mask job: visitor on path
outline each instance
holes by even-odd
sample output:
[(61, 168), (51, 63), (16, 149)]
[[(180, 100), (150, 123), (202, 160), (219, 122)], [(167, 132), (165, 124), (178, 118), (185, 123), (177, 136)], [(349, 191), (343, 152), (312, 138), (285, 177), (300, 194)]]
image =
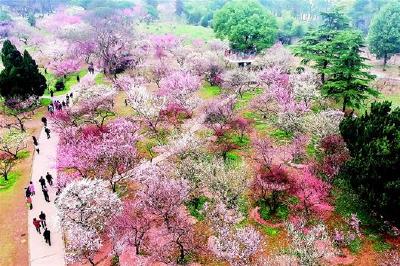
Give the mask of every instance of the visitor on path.
[(70, 96), (70, 98), (73, 98), (73, 93), (71, 91)]
[(40, 145), (39, 144), (36, 137), (34, 136), (32, 136), (33, 142), (34, 145), (36, 146)]
[(32, 195), (30, 190), (29, 187), (29, 186), (25, 188), (25, 197), (27, 198), (31, 196)]
[(62, 106), (65, 107), (66, 107), (66, 105), (65, 101), (62, 101)]
[(128, 106), (128, 100), (126, 99), (124, 100), (125, 106)]
[(54, 113), (54, 106), (53, 105), (49, 105), (48, 110), (51, 115)]
[(41, 226), (40, 221), (35, 218), (33, 218), (33, 224), (35, 227), (36, 231), (40, 234), (41, 234), (40, 227)]
[(53, 179), (52, 175), (48, 172), (47, 171), (46, 177), (47, 181), (51, 187), (53, 184)]
[(45, 241), (45, 242), (49, 244), (50, 247), (51, 245), (50, 234), (50, 230), (49, 232), (48, 228), (45, 228), (45, 230), (43, 234)]
[(34, 185), (32, 181), (30, 181), (30, 183), (28, 187), (29, 191), (30, 191), (31, 195), (35, 195), (35, 189)]
[(40, 153), (40, 149), (38, 148), (35, 149), (37, 153), (38, 155)]
[(78, 83), (80, 82), (80, 78), (78, 74), (76, 78), (76, 79)]
[(46, 223), (46, 216), (44, 212), (42, 210), (39, 216), (40, 221), (43, 228), (46, 228), (47, 224)]
[(39, 181), (41, 185), (41, 187), (42, 189), (46, 187), (46, 182), (44, 178), (43, 177), (42, 175), (39, 180)]
[(47, 134), (47, 138), (50, 139), (50, 129), (46, 127), (45, 128), (45, 133)]
[(26, 200), (27, 207), (31, 210), (33, 209), (33, 206), (31, 197), (27, 197)]
[(46, 117), (42, 117), (41, 120), (43, 123), (46, 128), (47, 126), (47, 118)]
[(50, 90), (50, 94), (52, 98), (54, 95), (54, 91), (52, 90)]
[(50, 202), (48, 191), (47, 187), (45, 186), (42, 190), (44, 197), (47, 202)]

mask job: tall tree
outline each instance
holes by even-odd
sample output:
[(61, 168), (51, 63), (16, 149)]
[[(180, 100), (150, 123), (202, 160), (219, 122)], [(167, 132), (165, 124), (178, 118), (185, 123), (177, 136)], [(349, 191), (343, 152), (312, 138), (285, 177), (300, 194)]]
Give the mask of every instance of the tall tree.
[(344, 112), (346, 107), (359, 108), (363, 101), (368, 98), (368, 95), (377, 96), (378, 92), (369, 86), (369, 82), (373, 80), (374, 76), (370, 74), (365, 70), (369, 67), (364, 62), (366, 59), (360, 55), (361, 50), (363, 47), (363, 38), (360, 32), (349, 30), (338, 33), (331, 43), (331, 59), (331, 63), (325, 71), (329, 77), (327, 81), (322, 86), (322, 92), (325, 96), (334, 98), (337, 101), (342, 101), (342, 111)]
[(6, 40), (3, 45), (1, 56), (4, 68), (0, 74), (0, 95), (6, 98), (16, 97), (25, 99), (31, 96), (39, 96), (43, 95), (46, 85), (46, 79), (39, 71), (36, 63), (27, 51), (24, 51), (23, 56), (9, 40)]
[(400, 223), (400, 213), (393, 210), (399, 210), (400, 203), (400, 108), (391, 110), (391, 102), (385, 102), (383, 103), (372, 103), (370, 112), (363, 115), (357, 118), (348, 117), (341, 122), (340, 127), (340, 131), (349, 150), (351, 158), (342, 169), (343, 176), (350, 181), (351, 186), (359, 193), (360, 197), (368, 203), (372, 209), (387, 220), (392, 220)]
[(400, 2), (394, 1), (384, 6), (375, 16), (372, 21), (368, 37), (368, 41), (369, 47), (372, 53), (376, 54), (377, 58), (383, 58), (384, 62), (384, 71), (386, 66), (387, 62), (393, 54), (400, 52)]
[(214, 30), (218, 38), (227, 38), (230, 42), (232, 48), (238, 50), (250, 50), (256, 48), (258, 51), (269, 47), (273, 45), (276, 39), (277, 33), (277, 27), (276, 20), (258, 1), (254, 0), (247, 1), (239, 0), (235, 0), (224, 5), (222, 9), (215, 13), (213, 21)]
[(321, 76), (321, 81), (325, 82), (326, 73), (325, 72), (331, 60), (331, 49), (329, 49), (330, 43), (338, 32), (349, 28), (349, 20), (339, 9), (335, 9), (332, 11), (321, 13), (323, 23), (318, 28), (307, 33), (305, 37), (301, 39), (295, 50), (295, 55), (303, 57), (302, 62), (304, 64), (312, 63), (314, 68), (316, 69)]

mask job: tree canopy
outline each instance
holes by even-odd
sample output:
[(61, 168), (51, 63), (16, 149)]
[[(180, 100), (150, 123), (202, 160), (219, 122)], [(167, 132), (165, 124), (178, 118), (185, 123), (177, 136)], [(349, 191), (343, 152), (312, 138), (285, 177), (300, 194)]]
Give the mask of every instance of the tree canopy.
[(46, 79), (39, 71), (36, 63), (27, 51), (22, 55), (10, 41), (6, 40), (3, 45), (1, 56), (4, 68), (0, 74), (0, 94), (7, 99), (13, 97), (18, 97), (24, 99), (34, 95), (39, 96), (43, 95), (46, 85)]
[(369, 33), (368, 38), (369, 47), (372, 53), (376, 54), (378, 58), (384, 58), (384, 67), (386, 64), (388, 59), (394, 54), (400, 52), (400, 3), (396, 1), (393, 1), (384, 6), (374, 17), (372, 21)]
[(264, 9), (258, 1), (253, 0), (249, 1), (235, 0), (224, 5), (222, 9), (215, 13), (213, 23), (214, 30), (218, 38), (227, 38), (230, 42), (232, 48), (241, 51), (254, 49), (261, 50), (269, 47), (273, 45), (277, 36), (277, 26), (276, 19)]
[(352, 186), (360, 195), (362, 199), (366, 200), (373, 209), (387, 220), (395, 220), (399, 225), (400, 219), (400, 214), (394, 210), (399, 210), (400, 203), (400, 109), (398, 108), (391, 110), (391, 102), (389, 102), (371, 104), (371, 111), (358, 118), (349, 117), (342, 121), (340, 126), (340, 130), (350, 152), (351, 158), (345, 165), (342, 171), (344, 175), (350, 182)]

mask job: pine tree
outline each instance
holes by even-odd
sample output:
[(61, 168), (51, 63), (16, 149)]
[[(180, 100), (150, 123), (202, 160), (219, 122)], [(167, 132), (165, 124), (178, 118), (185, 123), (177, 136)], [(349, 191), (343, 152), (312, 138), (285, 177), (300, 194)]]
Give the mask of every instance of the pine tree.
[(181, 16), (183, 14), (184, 10), (184, 5), (183, 0), (176, 0), (175, 3), (175, 12), (177, 16)]
[(362, 48), (364, 47), (363, 42), (363, 38), (360, 32), (352, 30), (347, 30), (339, 33), (337, 35), (330, 43), (330, 52), (331, 56), (330, 65), (326, 68), (325, 72), (328, 76), (328, 78), (321, 88), (322, 92), (325, 96), (334, 98), (337, 101), (342, 101), (343, 110), (344, 112), (346, 107), (359, 108), (363, 101), (368, 98), (368, 95), (377, 96), (378, 92), (369, 86), (370, 81), (372, 81), (375, 77), (367, 72), (368, 67), (365, 63), (366, 58), (362, 57), (360, 54)]
[(301, 63), (306, 64), (312, 63), (314, 68), (316, 69), (321, 76), (322, 83), (324, 83), (326, 78), (326, 71), (331, 59), (331, 54), (330, 43), (339, 31), (349, 29), (349, 20), (340, 10), (336, 9), (332, 11), (321, 13), (323, 23), (316, 29), (309, 31), (299, 43), (295, 49), (295, 55), (303, 58)]
[(25, 51), (23, 56), (9, 40), (6, 40), (3, 45), (1, 56), (4, 67), (0, 74), (0, 94), (7, 99), (13, 97), (18, 97), (24, 99), (30, 96), (35, 95), (39, 96), (43, 95), (46, 85), (46, 79), (39, 71), (36, 62), (31, 57), (27, 51)]

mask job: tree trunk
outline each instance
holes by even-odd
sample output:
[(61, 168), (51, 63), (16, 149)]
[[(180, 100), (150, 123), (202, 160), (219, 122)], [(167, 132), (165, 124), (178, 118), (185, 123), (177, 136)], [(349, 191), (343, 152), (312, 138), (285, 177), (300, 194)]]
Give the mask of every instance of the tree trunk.
[(386, 71), (386, 67), (388, 59), (388, 57), (386, 53), (385, 52), (384, 58), (383, 71)]
[(346, 96), (343, 100), (343, 104), (342, 108), (343, 114), (345, 112), (348, 99), (347, 101), (347, 97)]
[(8, 174), (6, 173), (3, 174), (5, 181), (8, 181)]
[(89, 263), (93, 266), (95, 266), (95, 264), (92, 258), (88, 258)]

